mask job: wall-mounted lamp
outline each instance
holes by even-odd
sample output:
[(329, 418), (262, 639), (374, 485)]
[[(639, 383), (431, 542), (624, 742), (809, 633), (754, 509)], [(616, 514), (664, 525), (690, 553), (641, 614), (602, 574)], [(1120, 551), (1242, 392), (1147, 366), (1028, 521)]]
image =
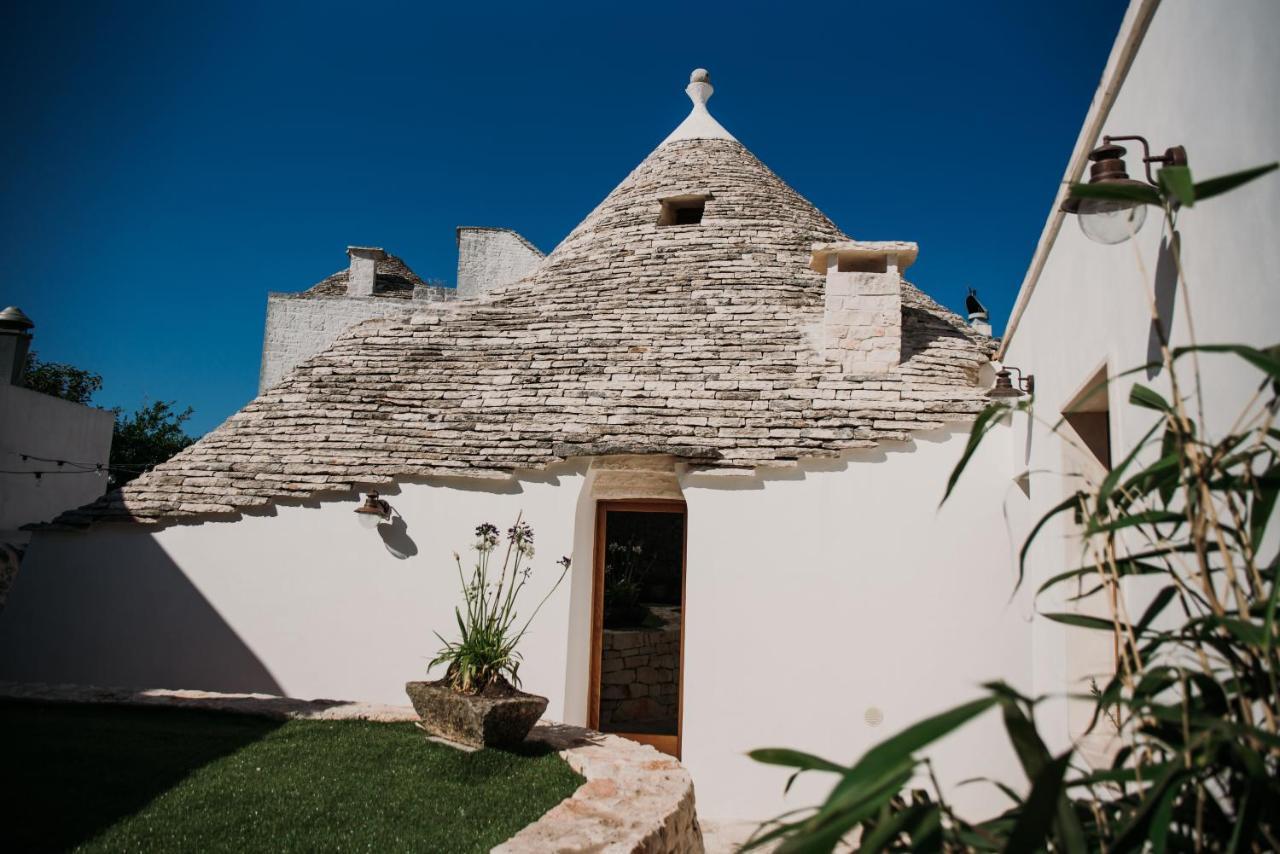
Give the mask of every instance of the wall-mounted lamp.
[(366, 494), (364, 503), (355, 509), (359, 522), (365, 528), (373, 529), (390, 518), (391, 508), (388, 502), (379, 498), (378, 492), (374, 491)]
[[(1019, 368), (1002, 368), (996, 375), (996, 381), (994, 387), (987, 392), (987, 397), (993, 399), (1012, 399), (1035, 393), (1034, 375), (1023, 375)], [(1017, 372), (1018, 376), (1015, 384), (1010, 371)]]
[[(1089, 184), (1131, 185), (1139, 187), (1158, 186), (1150, 170), (1153, 163), (1175, 166), (1187, 166), (1186, 150), (1181, 145), (1168, 148), (1163, 155), (1151, 155), (1148, 141), (1140, 136), (1104, 136), (1102, 145), (1089, 152), (1091, 162)], [(1146, 205), (1138, 201), (1103, 199), (1085, 199), (1069, 198), (1060, 207), (1064, 212), (1077, 214), (1082, 232), (1094, 242), (1110, 245), (1124, 242), (1141, 228), (1146, 218)], [(1129, 178), (1123, 158), (1127, 150), (1116, 141), (1136, 141), (1141, 143), (1147, 183)]]

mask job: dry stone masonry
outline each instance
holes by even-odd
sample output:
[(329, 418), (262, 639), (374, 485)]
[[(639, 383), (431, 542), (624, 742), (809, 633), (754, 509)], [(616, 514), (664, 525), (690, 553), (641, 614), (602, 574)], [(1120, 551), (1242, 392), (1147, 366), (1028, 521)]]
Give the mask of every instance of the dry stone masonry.
[(601, 680), (599, 715), (601, 730), (617, 732), (635, 732), (635, 724), (669, 723), (669, 731), (674, 732), (678, 721), (679, 709), (679, 688), (678, 679), (680, 655), (679, 610), (669, 609), (674, 612), (661, 628), (607, 630), (602, 631)]
[(301, 293), (269, 293), (259, 387), (260, 393), (279, 382), (293, 367), (329, 347), (340, 334), (363, 320), (392, 315), (407, 315), (424, 308), (424, 303), (450, 301), (457, 295), (454, 289), (430, 285), (422, 281), (402, 260), (379, 249), (349, 247), (350, 266)]
[[(977, 373), (992, 353), (992, 341), (901, 280), (897, 359), (870, 339), (893, 339), (892, 293), (871, 293), (870, 280), (851, 280), (844, 307), (857, 358), (836, 358), (817, 331), (828, 321), (827, 268), (813, 270), (814, 246), (852, 242), (707, 115), (659, 146), (526, 278), (471, 299), (361, 322), (303, 362), (214, 431), (167, 463), (59, 522), (76, 525), (104, 519), (153, 522), (236, 513), (284, 499), (295, 500), (408, 478), (505, 474), (517, 469), (538, 469), (567, 458), (622, 454), (663, 454), (691, 467), (721, 472), (794, 464), (802, 458), (832, 456), (973, 417), (985, 404)], [(662, 198), (702, 197), (706, 204), (699, 223), (659, 225)], [(876, 298), (867, 336), (857, 300)]]

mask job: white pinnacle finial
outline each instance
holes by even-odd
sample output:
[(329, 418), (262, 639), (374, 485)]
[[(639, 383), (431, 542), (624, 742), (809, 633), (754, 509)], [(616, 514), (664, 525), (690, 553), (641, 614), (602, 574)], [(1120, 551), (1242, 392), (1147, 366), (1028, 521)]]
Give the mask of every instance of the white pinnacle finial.
[(710, 81), (707, 69), (697, 68), (690, 74), (690, 83), (686, 88), (686, 92), (693, 102), (695, 110), (701, 109), (705, 110), (706, 103), (715, 91)]
[(706, 104), (714, 92), (708, 71), (702, 68), (697, 68), (690, 74), (690, 82), (685, 90), (694, 105), (690, 114), (663, 143), (685, 139), (735, 139), (708, 112)]

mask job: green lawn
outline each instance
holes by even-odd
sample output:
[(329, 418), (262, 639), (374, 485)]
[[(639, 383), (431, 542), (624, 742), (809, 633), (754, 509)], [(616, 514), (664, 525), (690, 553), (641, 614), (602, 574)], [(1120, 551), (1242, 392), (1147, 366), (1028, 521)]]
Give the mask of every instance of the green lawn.
[(427, 741), (412, 724), (299, 721), (283, 723), (245, 716), (181, 710), (48, 705), (4, 701), (0, 708), (0, 778), (5, 780), (4, 819), (0, 824), (0, 850), (166, 851), (485, 851), (516, 833), (572, 793), (582, 780), (558, 755), (543, 747), (518, 754), (491, 750), (467, 754)]

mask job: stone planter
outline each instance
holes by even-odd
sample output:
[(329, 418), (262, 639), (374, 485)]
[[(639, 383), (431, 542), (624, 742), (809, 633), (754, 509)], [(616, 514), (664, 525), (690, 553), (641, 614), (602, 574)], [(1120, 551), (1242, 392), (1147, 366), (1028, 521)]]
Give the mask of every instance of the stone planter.
[(426, 730), (436, 736), (472, 747), (513, 747), (521, 744), (548, 706), (547, 698), (517, 691), (506, 697), (471, 696), (460, 694), (439, 682), (418, 682), (406, 682), (406, 691)]

